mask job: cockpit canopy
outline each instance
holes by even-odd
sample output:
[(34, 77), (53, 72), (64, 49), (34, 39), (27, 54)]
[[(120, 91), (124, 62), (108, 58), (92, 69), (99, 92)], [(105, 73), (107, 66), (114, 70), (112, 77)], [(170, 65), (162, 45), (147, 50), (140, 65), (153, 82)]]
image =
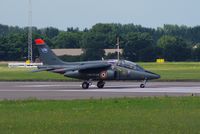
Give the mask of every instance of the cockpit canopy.
[(113, 60), (111, 61), (108, 62), (112, 64), (117, 64), (115, 65), (123, 67), (130, 69), (132, 69), (138, 71), (144, 71), (144, 69), (135, 63), (130, 61), (124, 60), (118, 60), (120, 61), (116, 60)]

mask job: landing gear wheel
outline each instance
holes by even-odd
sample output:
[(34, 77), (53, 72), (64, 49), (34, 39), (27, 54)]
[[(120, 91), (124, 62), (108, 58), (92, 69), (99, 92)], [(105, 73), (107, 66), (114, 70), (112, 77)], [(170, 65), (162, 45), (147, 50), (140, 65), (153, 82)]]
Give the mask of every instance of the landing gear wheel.
[(88, 89), (89, 87), (89, 83), (87, 82), (83, 82), (82, 85), (83, 90), (84, 89)]
[(145, 84), (141, 84), (140, 87), (141, 88), (145, 88)]
[(145, 88), (147, 81), (146, 77), (143, 82), (140, 84), (140, 88)]
[(100, 80), (97, 84), (98, 89), (99, 88), (103, 88), (105, 84), (105, 82), (101, 81)]

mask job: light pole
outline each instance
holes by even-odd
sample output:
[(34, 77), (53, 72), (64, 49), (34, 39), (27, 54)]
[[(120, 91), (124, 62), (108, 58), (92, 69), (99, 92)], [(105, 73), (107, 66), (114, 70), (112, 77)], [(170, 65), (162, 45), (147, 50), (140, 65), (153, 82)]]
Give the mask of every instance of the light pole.
[(120, 46), (120, 41), (118, 36), (117, 38), (117, 45), (116, 43), (117, 47), (117, 56), (118, 62), (120, 59), (120, 48), (119, 50)]
[(32, 55), (32, 4), (31, 0), (29, 0), (29, 5), (28, 20), (28, 60), (31, 64), (33, 62)]

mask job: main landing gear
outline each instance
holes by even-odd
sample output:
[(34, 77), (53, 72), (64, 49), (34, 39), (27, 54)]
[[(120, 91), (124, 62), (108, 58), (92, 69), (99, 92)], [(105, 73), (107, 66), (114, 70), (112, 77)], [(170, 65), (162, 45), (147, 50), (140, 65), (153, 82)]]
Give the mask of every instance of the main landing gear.
[(82, 88), (84, 89), (88, 89), (89, 87), (89, 83), (86, 81), (82, 83)]
[(147, 79), (146, 79), (140, 84), (140, 88), (145, 88), (147, 81)]
[(103, 81), (98, 81), (97, 84), (98, 89), (99, 88), (103, 88), (105, 84), (105, 82)]
[[(90, 79), (89, 81), (85, 81), (82, 83), (82, 87), (83, 89), (87, 89), (92, 85), (92, 81)], [(99, 88), (103, 88), (105, 84), (105, 82), (101, 80), (97, 82), (97, 87)]]

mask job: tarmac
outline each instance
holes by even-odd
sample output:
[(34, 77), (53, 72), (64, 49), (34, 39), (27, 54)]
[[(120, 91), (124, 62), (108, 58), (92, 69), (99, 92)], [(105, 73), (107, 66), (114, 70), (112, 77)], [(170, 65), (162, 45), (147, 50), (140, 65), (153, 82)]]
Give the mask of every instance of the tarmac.
[(95, 86), (96, 82), (88, 89), (81, 89), (81, 82), (0, 82), (0, 100), (15, 100), (28, 99), (33, 98), (31, 99), (54, 100), (60, 100), (67, 99), (65, 100), (80, 99), (88, 99), (92, 98), (96, 99), (101, 98), (107, 98), (130, 97), (141, 97), (164, 96), (200, 96), (200, 82), (148, 82), (145, 88), (139, 88), (140, 82), (127, 82), (121, 81), (119, 82), (106, 82), (104, 89), (99, 89)]

